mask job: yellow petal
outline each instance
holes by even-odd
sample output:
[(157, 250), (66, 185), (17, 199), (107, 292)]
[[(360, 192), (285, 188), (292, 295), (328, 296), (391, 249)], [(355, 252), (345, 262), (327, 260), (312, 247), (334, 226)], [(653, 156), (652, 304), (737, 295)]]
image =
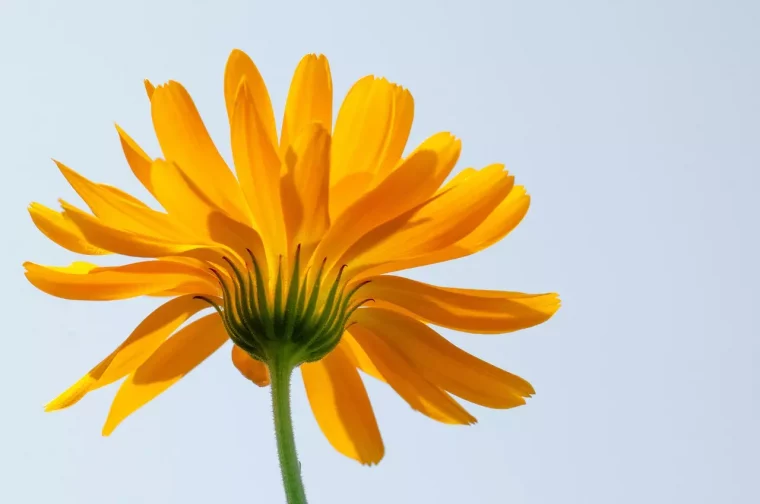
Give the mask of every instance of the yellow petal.
[(446, 186), (417, 211), (411, 218), (404, 216), (398, 217), (398, 228), (391, 222), (388, 226), (391, 231), (367, 237), (372, 242), (363, 244), (364, 249), (359, 257), (355, 257), (349, 273), (356, 276), (360, 270), (386, 264), (388, 271), (395, 269), (395, 263), (405, 261), (441, 250), (454, 244), (466, 236), (487, 218), (508, 194), (513, 184), (513, 178), (504, 170), (502, 165), (492, 165), (471, 175), (460, 184)]
[(384, 447), (372, 408), (361, 378), (341, 347), (338, 347), (321, 360), (313, 363), (306, 363), (301, 366), (302, 375), (310, 405), (321, 430), (335, 449), (344, 455), (365, 464), (377, 464), (384, 456)]
[(89, 243), (72, 221), (63, 214), (38, 203), (32, 203), (28, 209), (34, 223), (39, 230), (52, 241), (64, 248), (73, 252), (88, 255), (105, 255), (111, 252), (97, 247)]
[(314, 123), (302, 130), (286, 156), (288, 167), (282, 187), (283, 191), (283, 200), (290, 200), (283, 204), (283, 210), (292, 210), (285, 214), (289, 238), (289, 250), (293, 251), (299, 243), (301, 247), (302, 260), (307, 261), (316, 244), (330, 226), (328, 201), (329, 187), (329, 171), (330, 137), (326, 129), (319, 124)]
[(133, 205), (137, 206), (141, 208), (146, 208), (150, 209), (150, 207), (136, 197), (131, 195), (120, 189), (116, 187), (106, 184), (99, 183), (100, 184), (96, 184), (99, 190), (103, 191), (106, 193), (110, 193), (111, 196), (119, 199), (124, 200)]
[(458, 247), (472, 253), (482, 250), (499, 241), (514, 229), (520, 223), (527, 213), (530, 203), (530, 198), (523, 186), (515, 186), (491, 214), (471, 233), (457, 243)]
[(93, 245), (111, 252), (134, 257), (158, 257), (178, 255), (188, 251), (203, 247), (205, 244), (180, 243), (127, 231), (107, 225), (95, 217), (61, 200), (61, 204), (64, 211), (64, 216), (75, 224), (87, 241)]
[(260, 387), (266, 386), (270, 384), (270, 378), (268, 368), (264, 363), (253, 358), (246, 352), (236, 345), (233, 345), (231, 355), (232, 361), (234, 365), (242, 375)]
[(381, 264), (363, 271), (362, 275), (375, 275), (443, 262), (463, 257), (476, 253), (500, 241), (516, 227), (527, 213), (531, 199), (522, 186), (515, 186), (508, 195), (484, 221), (469, 234), (451, 246), (425, 254), (408, 259)]
[(316, 249), (314, 256), (317, 263), (327, 258), (328, 269), (338, 263), (344, 252), (366, 233), (402, 214), (423, 201), (430, 190), (430, 186), (437, 163), (437, 156), (431, 151), (421, 151), (410, 157), (375, 188), (361, 197), (336, 219)]
[(436, 187), (426, 195), (428, 196), (432, 195), (449, 175), (455, 166), (461, 153), (462, 144), (460, 140), (448, 132), (439, 132), (426, 139), (414, 150), (412, 154), (419, 152), (429, 151), (435, 153), (437, 162), (433, 178), (435, 182), (430, 185)]
[(504, 333), (535, 326), (549, 319), (561, 307), (558, 295), (554, 293), (538, 294), (488, 290), (462, 289), (439, 287), (396, 276), (384, 275), (370, 278), (370, 282), (362, 288), (362, 296), (373, 298), (376, 302), (375, 306), (385, 307), (410, 314), (429, 323), (461, 331), (476, 333)]
[(237, 173), (258, 230), (264, 243), (268, 247), (269, 257), (274, 258), (286, 254), (286, 240), (280, 192), (280, 178), (281, 164), (276, 145), (265, 130), (255, 98), (250, 89), (248, 82), (244, 79), (240, 84), (232, 115), (231, 128), (232, 151)]
[[(122, 128), (116, 125), (123, 151), (128, 164), (136, 177), (148, 191), (152, 193), (151, 178), (151, 171), (152, 159)], [(152, 95), (152, 87), (150, 92)]]
[(237, 95), (241, 81), (245, 80), (252, 98), (255, 103), (261, 126), (261, 130), (270, 140), (275, 145), (277, 141), (276, 125), (270, 97), (263, 79), (254, 63), (249, 56), (239, 49), (235, 49), (231, 53), (226, 64), (224, 80), (224, 93), (229, 121), (232, 125)]
[(151, 106), (154, 128), (162, 150), (166, 159), (176, 163), (214, 205), (228, 213), (232, 217), (245, 223), (249, 222), (248, 214), (239, 185), (212, 141), (190, 96), (180, 83), (171, 81), (156, 88), (151, 99)]
[(361, 325), (354, 325), (348, 331), (365, 355), (359, 361), (370, 360), (385, 382), (389, 384), (409, 405), (413, 409), (433, 419), (443, 423), (468, 425), (476, 422), (475, 418), (466, 411), (460, 404), (444, 391), (426, 379), (410, 364), (408, 360), (374, 333)]
[(386, 177), (397, 165), (403, 154), (411, 130), (414, 114), (414, 101), (411, 93), (407, 90), (397, 85), (393, 87), (393, 104), (391, 125), (387, 141), (385, 145), (376, 170), (376, 180), (380, 181)]
[(166, 210), (170, 216), (180, 222), (197, 240), (202, 241), (210, 237), (207, 222), (208, 216), (215, 211), (219, 211), (217, 206), (206, 197), (201, 190), (176, 164), (157, 159), (153, 164), (151, 182), (155, 192), (156, 198)]
[[(356, 83), (349, 91), (339, 110), (334, 130), (331, 163), (331, 191), (335, 196), (330, 203), (330, 216), (335, 219), (348, 208), (368, 187), (355, 185), (360, 181), (378, 179), (374, 185), (383, 179), (378, 177), (380, 170), (385, 176), (396, 165), (402, 153), (408, 137), (413, 113), (413, 102), (410, 94), (402, 88), (383, 79), (367, 76)], [(353, 177), (354, 183), (352, 188), (340, 183), (347, 177)], [(355, 174), (372, 174), (369, 178), (362, 176), (356, 179)]]
[(108, 226), (123, 230), (157, 238), (181, 241), (185, 238), (183, 234), (171, 220), (168, 215), (156, 211), (141, 203), (135, 204), (132, 196), (125, 197), (121, 195), (121, 191), (92, 182), (56, 160), (57, 165), (69, 183), (101, 221)]
[(162, 342), (190, 317), (201, 309), (208, 308), (208, 304), (189, 295), (173, 299), (162, 305), (143, 320), (124, 342), (109, 355), (72, 386), (45, 406), (46, 411), (60, 410), (75, 404), (89, 392), (115, 382), (135, 370), (160, 346)]
[(302, 130), (316, 123), (320, 124), (328, 134), (332, 131), (332, 83), (330, 69), (327, 58), (322, 55), (309, 54), (302, 58), (294, 74), (287, 99), (282, 126), (282, 131), (280, 143), (280, 152), (284, 156), (291, 143), (302, 134)]
[(186, 283), (200, 284), (205, 285), (205, 292), (216, 293), (216, 286), (212, 276), (207, 272), (184, 264), (171, 261), (148, 261), (113, 267), (99, 267), (89, 264), (77, 263), (65, 268), (51, 268), (28, 262), (24, 263), (26, 278), (37, 288), (51, 295), (65, 299), (82, 300), (109, 300), (124, 299), (144, 295), (148, 295), (164, 290), (176, 288)]
[(113, 402), (107, 419), (103, 428), (103, 435), (108, 436), (128, 416), (163, 392), (186, 375), (223, 345), (228, 339), (220, 316), (214, 313), (192, 323), (180, 330), (158, 347), (156, 351), (127, 378), (120, 388)]
[(144, 79), (144, 85), (147, 96), (148, 96), (149, 100), (152, 99), (153, 94), (155, 90), (155, 86), (147, 79)]
[[(209, 248), (220, 251), (224, 254), (244, 263), (248, 255), (245, 249), (250, 249), (255, 255), (262, 265), (266, 264), (262, 240), (258, 233), (249, 226), (245, 225), (221, 212), (202, 194), (200, 190), (175, 164), (156, 159), (152, 175), (152, 181), (157, 199), (168, 212), (170, 218), (177, 220), (196, 244), (204, 244)], [(197, 256), (196, 250), (191, 255)]]
[(393, 95), (394, 85), (384, 79), (379, 79), (369, 75), (357, 81), (348, 92), (338, 112), (333, 138), (334, 146), (331, 164), (332, 171), (331, 177), (335, 183), (353, 172), (375, 172), (389, 133), (393, 111)]
[[(396, 312), (384, 309), (369, 308), (356, 311), (355, 319), (359, 327), (367, 328), (402, 355), (429, 381), (466, 400), (484, 406), (494, 408), (511, 408), (525, 403), (524, 397), (529, 397), (536, 392), (529, 383), (521, 378), (477, 358), (455, 346), (431, 328), (419, 321)], [(352, 333), (358, 326), (352, 326)]]

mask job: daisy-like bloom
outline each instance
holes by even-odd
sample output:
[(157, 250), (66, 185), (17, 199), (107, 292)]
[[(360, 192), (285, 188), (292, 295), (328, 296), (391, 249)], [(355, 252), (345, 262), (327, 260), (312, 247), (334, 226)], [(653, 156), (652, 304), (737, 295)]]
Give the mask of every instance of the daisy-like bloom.
[(530, 327), (548, 320), (559, 307), (558, 295), (440, 287), (397, 276), (394, 272), (471, 255), (499, 241), (519, 223), (529, 208), (529, 197), (501, 164), (465, 169), (450, 178), (460, 153), (461, 142), (449, 133), (436, 133), (404, 156), (413, 117), (413, 98), (405, 88), (372, 76), (362, 78), (350, 89), (333, 122), (332, 81), (326, 57), (309, 55), (299, 62), (289, 92), (279, 136), (267, 87), (251, 58), (237, 49), (229, 56), (224, 77), (224, 94), (229, 121), (234, 173), (215, 147), (187, 90), (177, 82), (146, 86), (154, 128), (163, 156), (154, 159), (117, 125), (122, 148), (132, 172), (159, 204), (150, 205), (112, 186), (91, 181), (58, 161), (57, 166), (90, 211), (61, 200), (61, 212), (34, 202), (29, 209), (34, 223), (49, 239), (72, 252), (92, 256), (115, 254), (135, 258), (123, 266), (99, 266), (85, 261), (58, 268), (26, 262), (26, 276), (35, 287), (57, 297), (76, 300), (114, 300), (150, 295), (163, 301), (113, 352), (45, 407), (50, 411), (69, 407), (94, 390), (122, 380), (102, 431), (106, 436), (131, 414), (163, 392), (231, 340), (231, 360), (243, 376), (260, 386), (272, 385), (283, 473), (295, 458), (287, 397), (291, 371), (299, 365), (310, 405), (323, 434), (337, 451), (367, 465), (379, 462), (385, 451), (360, 371), (390, 385), (413, 409), (439, 422), (468, 425), (476, 420), (453, 396), (493, 409), (520, 406), (535, 392), (527, 381), (476, 358), (448, 342), (431, 325), (472, 333), (499, 334)]

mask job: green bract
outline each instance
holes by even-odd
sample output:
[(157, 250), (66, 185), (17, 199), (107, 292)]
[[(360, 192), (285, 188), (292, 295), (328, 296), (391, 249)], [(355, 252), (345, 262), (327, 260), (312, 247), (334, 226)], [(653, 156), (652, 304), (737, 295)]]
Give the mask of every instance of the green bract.
[(300, 277), (300, 245), (296, 252), (293, 270), (287, 288), (283, 286), (282, 263), (280, 259), (274, 290), (273, 300), (269, 298), (261, 270), (253, 253), (248, 249), (254, 271), (243, 270), (228, 258), (224, 258), (234, 273), (230, 282), (225, 280), (216, 269), (210, 269), (219, 281), (223, 294), (223, 306), (204, 296), (195, 296), (211, 304), (221, 315), (226, 329), (233, 342), (259, 361), (270, 362), (274, 354), (284, 347), (289, 347), (294, 354), (295, 364), (320, 360), (338, 344), (352, 313), (370, 299), (352, 301), (357, 291), (369, 281), (358, 283), (349, 289), (347, 283), (342, 283), (342, 275), (345, 265), (341, 267), (328, 291), (322, 287), (325, 262), (323, 261), (309, 289), (309, 271)]

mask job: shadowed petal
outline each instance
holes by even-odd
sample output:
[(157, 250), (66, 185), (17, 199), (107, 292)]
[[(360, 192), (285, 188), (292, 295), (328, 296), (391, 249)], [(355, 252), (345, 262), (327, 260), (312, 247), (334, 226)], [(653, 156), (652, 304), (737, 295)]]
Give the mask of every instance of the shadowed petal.
[(541, 294), (528, 294), (516, 292), (448, 288), (435, 286), (396, 276), (386, 275), (375, 277), (363, 288), (363, 294), (376, 300), (375, 306), (388, 308), (410, 314), (427, 322), (457, 330), (476, 333), (504, 333), (535, 326), (549, 319), (561, 307), (558, 295), (553, 293)]
[(270, 378), (267, 366), (262, 362), (253, 358), (246, 352), (234, 344), (231, 353), (231, 357), (233, 364), (244, 377), (261, 387), (266, 386), (270, 384)]
[(341, 453), (364, 464), (374, 464), (379, 462), (384, 454), (384, 447), (372, 408), (361, 378), (342, 348), (338, 347), (318, 362), (302, 364), (301, 369), (307, 394), (312, 410), (321, 429), (333, 447)]
[(228, 340), (222, 321), (217, 313), (206, 316), (184, 327), (159, 346), (154, 353), (131, 374), (120, 387), (113, 402), (103, 430), (103, 435), (108, 436), (123, 420), (166, 390), (190, 372), (212, 354)]
[(89, 392), (117, 381), (136, 369), (160, 346), (162, 342), (190, 317), (200, 310), (208, 308), (208, 304), (191, 296), (177, 297), (162, 305), (145, 318), (122, 344), (72, 386), (46, 405), (45, 410), (52, 411), (66, 408), (76, 403)]

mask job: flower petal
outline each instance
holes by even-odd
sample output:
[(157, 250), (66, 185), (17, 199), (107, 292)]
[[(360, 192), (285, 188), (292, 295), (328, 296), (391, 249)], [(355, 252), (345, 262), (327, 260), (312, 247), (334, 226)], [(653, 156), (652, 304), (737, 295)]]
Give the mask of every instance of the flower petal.
[(335, 220), (316, 249), (314, 257), (317, 263), (327, 258), (328, 270), (338, 262), (344, 253), (359, 239), (371, 230), (400, 215), (424, 201), (430, 191), (430, 185), (435, 183), (432, 177), (436, 170), (437, 160), (435, 153), (428, 151), (420, 151), (410, 157), (375, 188), (362, 196)]
[(123, 151), (128, 164), (136, 177), (148, 191), (152, 193), (151, 177), (152, 159), (122, 128), (116, 125)]
[(253, 358), (246, 352), (236, 345), (233, 345), (231, 355), (232, 361), (234, 365), (242, 375), (260, 387), (264, 387), (270, 384), (270, 378), (268, 368), (264, 363)]
[(483, 222), (504, 199), (512, 188), (513, 178), (504, 170), (502, 165), (493, 165), (474, 173), (459, 184), (448, 184), (437, 193), (412, 216), (403, 215), (397, 218), (397, 222), (389, 222), (386, 229), (367, 237), (369, 242), (363, 244), (363, 251), (355, 260), (349, 271), (351, 275), (358, 275), (360, 271), (385, 265), (383, 269), (387, 271), (395, 270), (396, 264), (444, 249), (454, 244), (471, 233), (473, 229)]
[[(280, 181), (281, 163), (276, 145), (264, 127), (257, 102), (246, 79), (240, 82), (232, 114), (231, 127), (232, 153), (239, 179), (249, 205), (255, 223), (264, 243), (268, 248), (269, 257), (275, 259), (279, 256), (286, 254), (286, 239), (280, 190)], [(276, 260), (270, 260), (270, 264), (276, 264)]]
[(179, 221), (189, 233), (195, 243), (204, 244), (213, 249), (224, 249), (226, 254), (236, 258), (241, 264), (248, 257), (246, 249), (250, 249), (263, 264), (267, 264), (262, 241), (260, 236), (253, 228), (227, 216), (205, 197), (200, 190), (176, 165), (160, 160), (155, 160), (152, 180), (157, 199), (168, 212), (170, 217)]
[(182, 263), (171, 261), (147, 261), (114, 267), (98, 267), (92, 264), (82, 263), (75, 263), (68, 267), (56, 268), (43, 266), (28, 262), (24, 263), (26, 278), (37, 288), (51, 295), (65, 299), (80, 300), (108, 300), (125, 299), (176, 288), (186, 283), (190, 283), (204, 289), (200, 293), (216, 294), (217, 286), (209, 273)]
[(29, 206), (28, 210), (34, 223), (39, 230), (52, 241), (64, 248), (73, 252), (88, 255), (105, 255), (111, 252), (97, 247), (89, 243), (82, 234), (81, 232), (65, 214), (58, 212), (38, 203), (33, 203)]
[(76, 403), (89, 392), (119, 380), (136, 369), (159, 347), (164, 340), (193, 315), (204, 308), (208, 308), (208, 304), (189, 295), (173, 299), (162, 305), (145, 318), (122, 344), (72, 386), (46, 405), (45, 411), (52, 411), (66, 408)]
[(372, 364), (375, 372), (379, 372), (385, 382), (389, 384), (414, 410), (443, 423), (468, 425), (476, 422), (475, 418), (471, 415), (455, 400), (445, 392), (424, 377), (400, 354), (366, 326), (354, 325), (348, 331), (352, 339), (357, 343), (360, 349), (353, 345), (352, 350), (360, 363), (369, 360)]
[(401, 86), (395, 85), (392, 91), (393, 96), (392, 100), (393, 104), (391, 124), (386, 143), (379, 161), (376, 171), (376, 175), (375, 179), (379, 181), (385, 178), (397, 165), (403, 154), (411, 130), (414, 114), (414, 101), (410, 92)]
[(252, 98), (256, 105), (256, 109), (261, 123), (261, 131), (266, 134), (272, 143), (276, 144), (277, 138), (276, 125), (270, 97), (262, 76), (249, 56), (238, 48), (231, 52), (226, 65), (224, 79), (224, 92), (227, 111), (230, 124), (232, 124), (237, 94), (242, 80), (246, 80)]
[(385, 307), (408, 314), (433, 324), (461, 331), (476, 333), (504, 333), (535, 326), (549, 319), (561, 307), (558, 295), (554, 293), (538, 294), (488, 290), (462, 289), (439, 287), (396, 276), (384, 275), (369, 278), (370, 282), (362, 288), (362, 295), (375, 299), (377, 307)]
[(155, 87), (148, 79), (144, 79), (144, 87), (149, 100), (152, 99), (153, 94), (155, 90)]
[(377, 464), (384, 456), (384, 447), (371, 405), (361, 378), (341, 347), (338, 347), (321, 360), (313, 363), (302, 364), (301, 369), (307, 395), (313, 412), (322, 431), (332, 446), (341, 453), (364, 464)]
[[(373, 180), (376, 186), (395, 167), (400, 158), (410, 131), (413, 112), (413, 101), (408, 91), (384, 79), (367, 76), (356, 83), (349, 91), (340, 108), (334, 130), (331, 163), (331, 190), (330, 215), (335, 219), (342, 213), (363, 193), (368, 189)], [(342, 183), (346, 177), (351, 177), (353, 182), (350, 186)], [(360, 186), (356, 183), (366, 181), (367, 186)], [(355, 175), (367, 173), (369, 177)], [(382, 178), (377, 174), (382, 173)]]
[(167, 389), (186, 375), (223, 345), (228, 339), (220, 316), (215, 313), (206, 316), (184, 327), (159, 346), (155, 352), (132, 373), (120, 387), (113, 402), (107, 419), (103, 428), (103, 435), (108, 437), (123, 420)]
[(232, 217), (245, 223), (249, 221), (247, 209), (237, 181), (214, 145), (190, 96), (181, 84), (171, 81), (156, 88), (151, 99), (151, 108), (154, 127), (159, 143), (166, 159), (175, 162), (180, 168), (203, 192), (214, 205), (228, 213)]
[(293, 251), (300, 243), (302, 260), (307, 261), (318, 242), (330, 226), (329, 215), (329, 173), (330, 139), (329, 133), (321, 124), (313, 123), (301, 131), (286, 155), (288, 170), (283, 180), (283, 200), (290, 200), (290, 203), (283, 203), (283, 210), (291, 209), (290, 213), (285, 214), (289, 240), (289, 250)]
[(280, 142), (280, 149), (281, 155), (285, 155), (289, 146), (299, 137), (304, 129), (315, 123), (320, 124), (328, 134), (332, 131), (332, 83), (330, 69), (327, 58), (323, 55), (310, 54), (303, 57), (295, 71), (288, 95), (282, 126), (282, 132)]
[(351, 326), (352, 334), (360, 326), (368, 329), (397, 351), (415, 367), (426, 379), (457, 396), (474, 403), (491, 408), (511, 408), (525, 403), (524, 397), (530, 397), (535, 392), (532, 386), (523, 379), (477, 358), (454, 345), (424, 323), (391, 310), (376, 308), (368, 308), (357, 311), (354, 317), (359, 326)]
[(167, 211), (170, 217), (175, 219), (185, 227), (195, 239), (201, 242), (209, 239), (209, 233), (207, 222), (208, 217), (211, 213), (219, 211), (217, 206), (204, 195), (202, 191), (176, 164), (158, 159), (153, 162), (151, 183), (155, 191), (156, 198)]
[(393, 116), (393, 105), (394, 85), (385, 79), (380, 79), (370, 75), (359, 80), (351, 87), (339, 109), (334, 132), (334, 146), (331, 163), (332, 172), (331, 177), (334, 182), (338, 182), (344, 177), (354, 172), (364, 172), (375, 173), (389, 133)]
[(59, 162), (55, 161), (65, 178), (97, 217), (106, 225), (123, 230), (161, 239), (184, 241), (186, 236), (167, 215), (149, 208), (143, 204), (135, 204), (131, 196), (124, 198), (117, 189), (95, 183), (91, 181)]
[(107, 225), (97, 218), (61, 200), (61, 205), (64, 210), (64, 216), (73, 222), (88, 242), (97, 247), (119, 254), (136, 257), (160, 257), (176, 255), (205, 246), (204, 244), (180, 243), (127, 231)]
[(447, 261), (471, 255), (487, 248), (501, 240), (517, 226), (527, 213), (530, 203), (530, 198), (523, 186), (515, 186), (490, 215), (469, 234), (451, 246), (425, 254), (408, 259), (381, 264), (363, 271), (361, 275), (374, 275), (423, 266)]

